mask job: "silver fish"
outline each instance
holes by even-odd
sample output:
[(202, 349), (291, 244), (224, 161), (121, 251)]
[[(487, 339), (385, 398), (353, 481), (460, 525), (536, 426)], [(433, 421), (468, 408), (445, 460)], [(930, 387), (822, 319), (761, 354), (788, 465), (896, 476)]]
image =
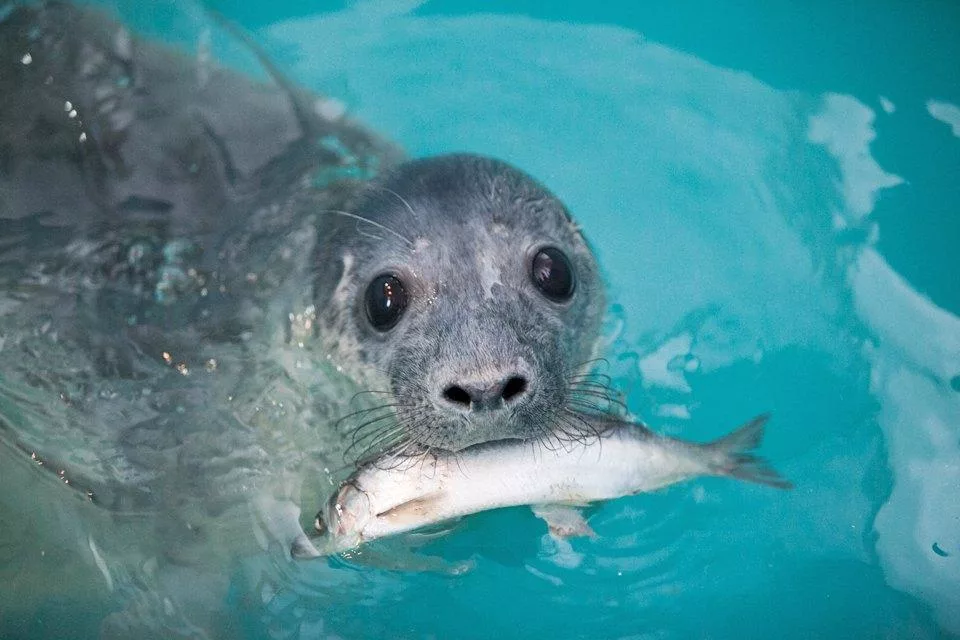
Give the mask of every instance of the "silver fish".
[(599, 434), (591, 440), (569, 442), (553, 449), (518, 441), (502, 441), (473, 446), (457, 453), (432, 454), (401, 464), (386, 459), (365, 465), (344, 482), (318, 517), (315, 526), (327, 535), (321, 553), (346, 551), (362, 543), (485, 510), (518, 505), (582, 505), (655, 490), (699, 476), (725, 476), (785, 489), (792, 486), (761, 458), (749, 452), (760, 445), (768, 416), (762, 415), (718, 440), (703, 445), (659, 435), (640, 425), (607, 418), (582, 416)]

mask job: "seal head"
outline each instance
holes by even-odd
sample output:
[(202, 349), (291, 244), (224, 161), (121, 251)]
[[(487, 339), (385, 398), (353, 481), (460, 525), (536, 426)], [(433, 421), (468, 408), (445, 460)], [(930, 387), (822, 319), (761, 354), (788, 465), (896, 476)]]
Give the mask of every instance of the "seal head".
[(363, 453), (412, 453), (431, 448), (456, 451), (477, 443), (502, 439), (555, 439), (559, 432), (576, 431), (576, 419), (570, 411), (578, 401), (574, 389), (594, 355), (606, 300), (594, 255), (565, 206), (539, 182), (502, 161), (471, 155), (449, 155), (407, 162), (368, 187), (355, 210), (324, 218), (316, 255), (315, 303), (324, 350), (377, 399), (374, 406), (357, 414), (354, 437)]

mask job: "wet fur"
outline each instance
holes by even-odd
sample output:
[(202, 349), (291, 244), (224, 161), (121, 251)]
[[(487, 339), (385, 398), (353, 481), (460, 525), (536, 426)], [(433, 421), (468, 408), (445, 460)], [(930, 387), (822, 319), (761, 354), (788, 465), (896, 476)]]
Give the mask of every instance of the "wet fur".
[[(364, 455), (390, 449), (411, 452), (426, 448), (456, 450), (481, 442), (506, 438), (533, 439), (572, 406), (572, 381), (588, 392), (588, 378), (581, 378), (595, 354), (605, 302), (603, 286), (593, 253), (563, 204), (535, 180), (503, 162), (473, 155), (452, 155), (408, 162), (366, 190), (353, 218), (335, 217), (318, 244), (316, 263), (349, 267), (316, 273), (315, 295), (320, 333), (326, 347), (371, 389), (381, 390), (384, 396), (379, 415), (372, 409), (365, 417), (381, 421), (382, 431), (370, 437)], [(508, 370), (520, 372), (531, 381), (531, 399), (520, 408), (488, 414), (452, 415), (438, 407), (435, 399), (446, 382), (463, 377), (491, 377)], [(365, 317), (362, 302), (365, 285), (383, 271), (398, 273), (411, 293), (411, 304), (398, 325), (387, 334), (374, 330)], [(560, 305), (545, 298), (532, 284), (529, 268), (535, 250), (546, 245), (560, 247), (572, 261), (577, 279), (573, 299)], [(594, 379), (596, 390), (606, 398), (613, 397), (604, 385)], [(567, 428), (576, 432), (575, 419)]]

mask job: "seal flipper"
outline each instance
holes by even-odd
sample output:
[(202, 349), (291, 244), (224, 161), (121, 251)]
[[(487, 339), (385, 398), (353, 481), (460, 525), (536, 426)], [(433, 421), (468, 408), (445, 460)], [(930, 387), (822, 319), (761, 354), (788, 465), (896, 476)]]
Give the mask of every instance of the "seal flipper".
[(597, 534), (590, 526), (580, 509), (569, 505), (551, 504), (531, 505), (533, 514), (545, 521), (551, 534), (557, 538), (584, 537), (596, 538)]

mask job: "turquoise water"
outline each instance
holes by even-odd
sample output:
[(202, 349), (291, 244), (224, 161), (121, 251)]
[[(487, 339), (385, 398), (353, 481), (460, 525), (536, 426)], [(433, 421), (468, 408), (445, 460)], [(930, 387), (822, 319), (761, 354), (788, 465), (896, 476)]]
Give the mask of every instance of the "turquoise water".
[[(948, 2), (831, 5), (670, 3), (562, 3), (406, 1), (257, 6), (236, 1), (215, 6), (248, 28), (296, 81), (342, 100), (354, 114), (416, 156), (458, 150), (487, 153), (511, 161), (544, 181), (570, 206), (596, 247), (611, 289), (609, 368), (632, 410), (660, 431), (698, 441), (716, 437), (759, 412), (774, 414), (763, 452), (797, 486), (790, 494), (713, 478), (597, 506), (589, 519), (599, 538), (556, 543), (526, 508), (466, 517), (449, 535), (420, 541), (425, 553), (476, 565), (463, 576), (388, 571), (345, 560), (289, 565), (266, 555), (237, 563), (223, 607), (233, 629), (243, 637), (624, 638), (931, 638), (960, 637), (960, 293), (955, 246), (960, 239), (960, 13)], [(191, 46), (196, 18), (193, 9), (120, 7), (130, 22)], [(69, 601), (45, 604), (24, 635), (94, 635), (99, 611), (76, 616)], [(236, 46), (222, 45), (223, 59), (242, 67), (249, 64)]]

